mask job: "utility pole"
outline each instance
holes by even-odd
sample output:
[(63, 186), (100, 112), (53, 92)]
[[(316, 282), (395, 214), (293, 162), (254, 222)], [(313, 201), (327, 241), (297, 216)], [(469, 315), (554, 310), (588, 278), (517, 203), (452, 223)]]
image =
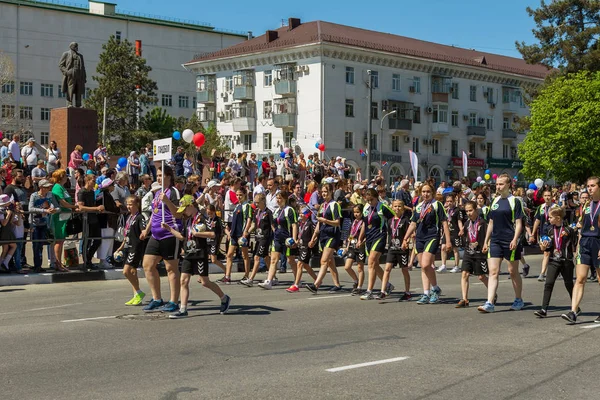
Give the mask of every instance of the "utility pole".
[(371, 148), (372, 126), (372, 111), (371, 107), (372, 101), (372, 70), (367, 70), (368, 77), (368, 81), (367, 85), (368, 89), (368, 103), (367, 108), (368, 112), (367, 116), (368, 116), (367, 144), (366, 146), (367, 150), (366, 169), (366, 176), (368, 184), (371, 180), (371, 172), (370, 168), (371, 162)]

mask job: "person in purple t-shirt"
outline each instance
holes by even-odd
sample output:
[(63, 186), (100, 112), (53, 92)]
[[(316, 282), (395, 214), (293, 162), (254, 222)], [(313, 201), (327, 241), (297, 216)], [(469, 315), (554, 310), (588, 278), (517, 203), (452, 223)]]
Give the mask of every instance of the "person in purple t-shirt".
[[(143, 259), (143, 266), (146, 278), (152, 292), (153, 299), (142, 311), (147, 312), (155, 312), (159, 311), (174, 312), (178, 309), (178, 305), (180, 285), (179, 281), (180, 277), (178, 266), (179, 242), (172, 233), (161, 226), (163, 219), (163, 209), (162, 205), (164, 202), (164, 222), (175, 229), (179, 229), (177, 219), (181, 218), (176, 203), (179, 202), (177, 193), (173, 186), (174, 182), (174, 176), (172, 168), (165, 166), (163, 171), (160, 167), (157, 171), (157, 182), (162, 184), (164, 178), (164, 190), (158, 190), (154, 195), (151, 218), (139, 239), (144, 240), (150, 236)], [(160, 279), (157, 269), (157, 265), (162, 259), (165, 263), (168, 276), (171, 294), (169, 303), (163, 303), (160, 287)]]

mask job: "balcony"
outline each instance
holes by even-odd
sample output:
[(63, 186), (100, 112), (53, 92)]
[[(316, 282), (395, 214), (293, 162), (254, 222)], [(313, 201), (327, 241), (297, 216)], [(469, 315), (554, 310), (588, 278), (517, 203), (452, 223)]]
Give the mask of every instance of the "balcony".
[(467, 129), (467, 136), (474, 140), (484, 140), (486, 136), (486, 130), (485, 126), (468, 126)]
[(391, 130), (401, 130), (410, 131), (412, 128), (412, 119), (409, 119), (391, 118), (391, 116), (388, 120), (388, 128)]
[(242, 71), (238, 71), (234, 78), (234, 91), (233, 96), (234, 100), (254, 100), (254, 70), (244, 70)]
[(210, 103), (214, 103), (216, 96), (216, 75), (198, 75), (196, 79), (197, 85), (197, 102), (203, 104)]
[(502, 138), (505, 139), (515, 139), (517, 138), (517, 134), (514, 130), (510, 129), (503, 129), (502, 134)]
[(296, 127), (296, 117), (297, 111), (296, 104), (296, 99), (292, 97), (293, 98), (281, 98), (273, 100), (273, 123), (275, 127), (279, 128)]
[(452, 83), (451, 82), (451, 78), (444, 77), (438, 76), (432, 76), (432, 90), (431, 88), (432, 95), (432, 102), (437, 102), (448, 103), (448, 99)]
[(211, 107), (206, 107), (198, 109), (197, 113), (198, 117), (198, 120), (203, 123), (214, 123), (216, 120), (216, 114), (215, 107), (213, 106)]
[(248, 102), (246, 103), (237, 103), (232, 105), (232, 112), (233, 116), (232, 120), (233, 130), (236, 132), (256, 132), (256, 115), (255, 106), (254, 102)]
[(275, 84), (275, 92), (277, 95), (290, 96), (295, 96), (297, 91), (297, 82), (294, 80), (283, 79), (285, 80), (276, 79)]
[(432, 132), (434, 137), (436, 137), (447, 136), (449, 132), (449, 127), (448, 123), (432, 123)]

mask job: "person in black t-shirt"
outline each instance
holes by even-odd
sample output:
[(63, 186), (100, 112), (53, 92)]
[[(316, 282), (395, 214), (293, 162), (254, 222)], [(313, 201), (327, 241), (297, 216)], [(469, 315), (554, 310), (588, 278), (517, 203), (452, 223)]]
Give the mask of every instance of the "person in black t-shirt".
[(206, 209), (207, 217), (205, 222), (208, 231), (211, 231), (215, 233), (215, 236), (207, 238), (208, 251), (211, 262), (216, 265), (220, 268), (225, 272), (227, 267), (218, 259), (219, 248), (223, 234), (223, 225), (222, 221), (216, 214), (216, 208), (214, 204), (209, 204)]
[[(363, 205), (358, 204), (353, 207), (354, 220), (351, 225), (347, 241), (345, 252), (346, 259), (344, 267), (346, 271), (353, 280), (353, 288), (351, 292), (352, 295), (361, 295), (363, 291), (364, 277), (365, 279), (364, 266), (366, 261), (365, 242), (365, 230), (366, 226), (363, 219)], [(355, 261), (358, 267), (358, 275), (353, 271), (352, 267)]]
[(300, 283), (302, 277), (303, 269), (315, 280), (317, 279), (317, 275), (310, 265), (310, 260), (312, 256), (314, 247), (316, 242), (312, 240), (315, 227), (311, 218), (311, 211), (309, 207), (306, 206), (302, 208), (300, 215), (299, 213), (298, 242), (298, 265), (294, 283), (294, 284), (285, 290), (291, 293), (299, 291)]
[(260, 267), (260, 261), (262, 257), (266, 265), (270, 265), (270, 255), (273, 238), (273, 215), (270, 209), (266, 205), (266, 197), (264, 193), (259, 193), (254, 196), (253, 202), (256, 207), (253, 224), (251, 231), (255, 233), (254, 264), (253, 269), (249, 276), (239, 282), (249, 287), (252, 287), (257, 273)]
[(95, 184), (95, 179), (94, 175), (85, 175), (84, 186), (79, 192), (77, 200), (78, 202), (79, 210), (83, 212), (88, 212), (87, 217), (87, 229), (88, 235), (91, 239), (88, 240), (87, 249), (85, 249), (85, 268), (90, 269), (99, 269), (92, 264), (92, 258), (100, 246), (101, 244), (101, 229), (97, 212), (103, 212), (105, 207), (101, 204), (97, 205), (94, 188)]

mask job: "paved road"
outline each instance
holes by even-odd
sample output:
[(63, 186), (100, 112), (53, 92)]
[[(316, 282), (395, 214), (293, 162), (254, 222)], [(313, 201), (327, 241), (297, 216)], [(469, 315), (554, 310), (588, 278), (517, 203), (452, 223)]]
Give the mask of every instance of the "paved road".
[[(500, 281), (498, 313), (483, 316), (474, 309), (456, 309), (450, 304), (419, 306), (413, 303), (363, 301), (348, 295), (309, 294), (306, 290), (290, 295), (282, 285), (271, 291), (232, 285), (225, 288), (233, 299), (230, 315), (218, 315), (218, 300), (197, 283), (192, 289), (193, 305), (187, 320), (169, 320), (161, 316), (144, 316), (140, 309), (122, 306), (131, 293), (125, 281), (89, 282), (0, 288), (0, 324), (2, 399), (256, 399), (295, 398), (463, 399), (568, 399), (597, 398), (597, 368), (600, 361), (598, 338), (600, 325), (592, 322), (600, 308), (599, 285), (588, 283), (580, 325), (566, 326), (559, 316), (569, 301), (561, 281), (556, 285), (550, 319), (538, 320), (531, 314), (541, 299), (542, 285), (534, 278), (525, 279), (526, 309), (520, 312), (507, 311), (513, 297), (510, 282), (505, 274)], [(444, 302), (453, 303), (460, 292), (459, 275), (447, 274), (440, 277)], [(472, 303), (479, 304), (485, 296), (484, 287), (472, 278)], [(392, 359), (396, 361), (331, 372), (327, 370)], [(391, 278), (398, 288), (403, 285), (400, 272), (395, 270)], [(420, 286), (419, 270), (411, 273), (414, 289)], [(532, 275), (539, 273), (539, 256), (533, 262)]]

